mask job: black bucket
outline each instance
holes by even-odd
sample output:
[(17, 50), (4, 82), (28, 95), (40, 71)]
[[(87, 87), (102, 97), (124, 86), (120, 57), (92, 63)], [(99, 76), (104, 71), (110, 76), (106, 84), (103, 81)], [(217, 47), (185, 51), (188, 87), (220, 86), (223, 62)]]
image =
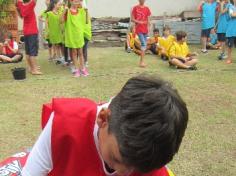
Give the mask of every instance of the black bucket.
[(15, 80), (22, 80), (26, 79), (26, 69), (24, 68), (14, 68), (13, 70), (12, 68), (12, 73)]

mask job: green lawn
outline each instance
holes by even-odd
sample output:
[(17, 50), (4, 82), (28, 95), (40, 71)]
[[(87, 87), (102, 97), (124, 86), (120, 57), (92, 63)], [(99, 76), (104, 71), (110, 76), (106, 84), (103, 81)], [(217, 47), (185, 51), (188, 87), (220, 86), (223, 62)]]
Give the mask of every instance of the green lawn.
[[(199, 55), (200, 62), (198, 71), (185, 71), (170, 69), (167, 64), (151, 54), (146, 57), (148, 68), (142, 69), (137, 67), (138, 59), (137, 55), (125, 53), (122, 48), (92, 48), (89, 50), (90, 58), (89, 67), (91, 76), (84, 78), (73, 78), (69, 72), (68, 68), (56, 65), (47, 61), (47, 50), (40, 51), (39, 60), (44, 76), (32, 76), (28, 74), (26, 81), (14, 81), (11, 74), (11, 68), (25, 65), (25, 63), (5, 65), (0, 64), (0, 160), (16, 152), (32, 146), (40, 132), (40, 116), (42, 104), (50, 101), (52, 97), (88, 97), (98, 101), (106, 101), (117, 93), (125, 82), (131, 77), (140, 73), (145, 72), (159, 75), (163, 78), (172, 82), (186, 101), (190, 112), (190, 119), (185, 138), (178, 154), (169, 166), (178, 176), (233, 176), (236, 172), (236, 64), (228, 65), (216, 60), (217, 51), (213, 51), (206, 55)], [(193, 47), (194, 50), (200, 50), (196, 47)], [(234, 50), (234, 59), (236, 55)]]

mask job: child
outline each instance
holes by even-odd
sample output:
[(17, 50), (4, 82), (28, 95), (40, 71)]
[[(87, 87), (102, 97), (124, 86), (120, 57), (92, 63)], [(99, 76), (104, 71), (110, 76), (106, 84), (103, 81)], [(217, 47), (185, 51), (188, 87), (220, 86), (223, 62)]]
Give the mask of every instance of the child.
[(57, 61), (62, 59), (62, 52), (61, 45), (63, 41), (63, 37), (62, 34), (60, 21), (61, 15), (62, 15), (60, 11), (61, 7), (62, 4), (61, 4), (60, 0), (53, 0), (50, 4), (46, 12), (47, 16), (46, 18), (47, 20), (49, 35), (49, 40), (52, 45), (53, 49), (55, 53), (56, 58), (53, 58)]
[(218, 42), (218, 38), (214, 28), (211, 30), (211, 32), (209, 38), (208, 37), (207, 49), (220, 49), (220, 43)]
[(42, 73), (39, 68), (36, 61), (36, 58), (38, 54), (38, 31), (36, 17), (34, 10), (36, 5), (37, 0), (17, 0), (17, 4), (16, 5), (18, 10), (19, 16), (23, 18), (24, 23), (23, 30), (25, 43), (26, 59), (29, 68), (29, 72), (33, 75), (42, 75)]
[[(70, 9), (65, 9), (65, 10), (63, 14), (62, 21), (65, 22), (65, 46), (69, 48), (70, 48), (70, 50), (71, 58), (76, 69), (74, 76), (77, 77), (84, 76), (88, 76), (89, 74), (86, 67), (85, 68), (84, 63), (83, 51), (82, 49), (84, 45), (84, 16), (80, 9), (79, 8), (82, 4), (82, 0), (71, 0), (70, 2), (71, 6)], [(79, 57), (79, 64), (78, 61), (78, 55)]]
[(226, 37), (226, 33), (228, 22), (229, 17), (228, 14), (228, 10), (229, 4), (230, 6), (229, 0), (221, 0), (220, 5), (220, 15), (218, 21), (219, 19), (217, 30), (218, 40), (222, 49), (222, 51), (219, 57), (217, 58), (220, 60), (227, 58), (227, 56), (225, 54), (225, 49)]
[(232, 59), (232, 52), (233, 44), (236, 48), (236, 0), (234, 0), (234, 5), (230, 4), (228, 8), (229, 9), (229, 13), (230, 19), (228, 23), (226, 34), (226, 35), (228, 42), (227, 41), (228, 49), (228, 58), (226, 62), (227, 64), (231, 64), (233, 62)]
[(134, 51), (135, 45), (135, 40), (136, 40), (138, 36), (136, 34), (135, 29), (136, 28), (132, 25), (131, 24), (130, 31), (127, 36), (127, 39), (125, 43), (125, 48), (128, 53), (130, 53), (133, 49)]
[(92, 32), (91, 19), (87, 8), (87, 4), (86, 4), (85, 0), (83, 1), (83, 5), (84, 19), (85, 21), (84, 22), (85, 26), (84, 24), (84, 43), (85, 43), (83, 47), (83, 54), (84, 58), (85, 66), (88, 67), (88, 44), (89, 42), (92, 38)]
[(130, 79), (116, 97), (115, 97), (108, 103), (99, 106), (91, 100), (78, 98), (72, 99), (54, 99), (52, 105), (44, 105), (43, 118), (49, 119), (42, 133), (33, 148), (22, 172), (22, 176), (44, 176), (48, 175), (55, 176), (116, 176), (121, 175), (128, 176), (170, 176), (165, 165), (170, 162), (178, 151), (187, 126), (188, 118), (188, 111), (186, 105), (176, 90), (168, 83), (155, 77), (141, 75)]
[(162, 60), (165, 61), (169, 60), (169, 50), (175, 40), (175, 38), (172, 34), (171, 36), (171, 30), (169, 26), (165, 26), (163, 29), (163, 37), (160, 37), (159, 40), (159, 44), (160, 48), (159, 49), (159, 53), (161, 57)]
[(159, 40), (160, 36), (159, 34), (159, 30), (158, 28), (154, 28), (153, 31), (153, 37), (151, 37), (148, 41), (148, 48), (154, 55), (158, 55), (158, 51), (161, 49), (159, 45)]
[(138, 36), (141, 43), (141, 52), (139, 66), (143, 68), (147, 66), (146, 65), (144, 61), (145, 52), (147, 48), (147, 41), (148, 29), (150, 25), (150, 19), (151, 13), (150, 9), (146, 6), (143, 4), (145, 4), (145, 0), (139, 0), (139, 5), (138, 5), (134, 7), (133, 8), (131, 16), (132, 21), (135, 23), (135, 29), (136, 33)]
[(18, 45), (16, 41), (15, 42), (11, 33), (8, 33), (8, 36), (6, 40), (5, 38), (5, 41), (2, 47), (2, 52), (0, 52), (0, 61), (7, 62), (17, 62), (22, 60), (23, 58), (23, 56), (20, 52), (19, 54)]
[[(43, 35), (45, 40), (47, 41), (49, 54), (49, 61), (52, 61), (54, 57), (54, 52), (52, 46), (51, 42), (50, 44), (49, 36), (48, 25), (46, 21), (47, 17), (47, 10), (45, 10), (44, 10), (39, 17), (39, 20), (45, 23), (45, 26)], [(50, 0), (46, 0), (45, 2), (47, 9), (49, 9), (48, 8), (50, 4)]]
[(197, 69), (196, 65), (198, 61), (195, 57), (197, 55), (195, 54), (190, 54), (188, 46), (186, 42), (187, 35), (185, 32), (181, 31), (180, 31), (176, 33), (176, 37), (177, 41), (173, 43), (173, 44), (170, 48), (169, 54), (170, 58), (170, 62), (169, 60), (170, 65), (173, 65), (181, 69), (195, 70)]
[(215, 27), (215, 20), (216, 12), (217, 12), (219, 8), (218, 7), (218, 3), (214, 0), (207, 0), (205, 1), (201, 1), (198, 7), (198, 10), (201, 12), (202, 16), (202, 31), (201, 36), (202, 48), (201, 52), (203, 53), (207, 53), (207, 48), (206, 50), (207, 43), (207, 39), (208, 39), (210, 35), (211, 29)]

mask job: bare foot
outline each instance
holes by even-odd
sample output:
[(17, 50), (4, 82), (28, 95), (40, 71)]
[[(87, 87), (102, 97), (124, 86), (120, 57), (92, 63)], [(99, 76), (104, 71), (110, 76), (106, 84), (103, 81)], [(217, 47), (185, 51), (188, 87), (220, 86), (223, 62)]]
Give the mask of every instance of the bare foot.
[(34, 75), (42, 75), (43, 73), (39, 71), (32, 71), (31, 74)]
[(139, 67), (144, 68), (147, 66), (145, 63), (141, 63), (140, 62)]
[(226, 64), (232, 64), (232, 62), (233, 64), (232, 59), (228, 59), (226, 62)]

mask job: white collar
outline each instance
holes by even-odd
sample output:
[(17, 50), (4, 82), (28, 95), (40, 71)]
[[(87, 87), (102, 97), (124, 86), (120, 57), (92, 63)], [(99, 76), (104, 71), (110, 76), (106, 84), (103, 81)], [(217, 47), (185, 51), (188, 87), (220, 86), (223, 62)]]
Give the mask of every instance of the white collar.
[[(96, 147), (97, 150), (100, 158), (102, 162), (104, 173), (105, 171), (106, 176), (114, 176), (118, 175), (116, 173), (116, 171), (112, 173), (109, 173), (106, 168), (105, 165), (105, 163), (103, 159), (102, 158), (99, 148), (98, 132), (99, 127), (98, 126), (96, 122), (95, 121), (94, 132), (93, 130), (94, 139)], [(110, 103), (111, 102), (107, 103), (97, 107), (97, 118), (99, 113), (103, 108), (108, 108), (108, 107)]]

